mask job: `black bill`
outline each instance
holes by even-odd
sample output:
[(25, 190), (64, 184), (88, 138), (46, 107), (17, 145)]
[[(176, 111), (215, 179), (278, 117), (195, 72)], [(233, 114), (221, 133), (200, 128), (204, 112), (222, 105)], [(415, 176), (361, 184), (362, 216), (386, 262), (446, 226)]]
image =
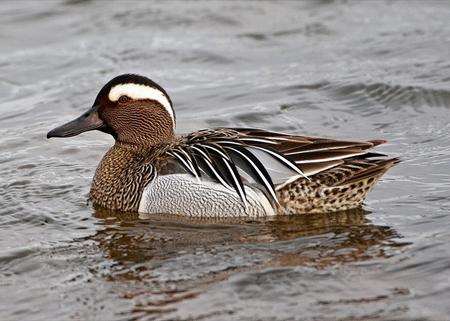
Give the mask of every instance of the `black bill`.
[(90, 130), (100, 129), (104, 126), (104, 122), (100, 118), (98, 114), (98, 106), (93, 106), (92, 108), (77, 118), (48, 132), (47, 134), (47, 138), (58, 137), (71, 137)]

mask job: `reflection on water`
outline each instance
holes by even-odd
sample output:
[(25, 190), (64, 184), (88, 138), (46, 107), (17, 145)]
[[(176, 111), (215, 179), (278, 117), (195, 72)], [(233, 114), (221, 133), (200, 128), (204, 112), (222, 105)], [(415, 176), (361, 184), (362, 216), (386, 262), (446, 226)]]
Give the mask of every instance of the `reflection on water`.
[(310, 264), (317, 263), (316, 268), (320, 267), (321, 261), (354, 261), (367, 259), (378, 256), (386, 256), (383, 251), (374, 251), (373, 247), (394, 246), (405, 245), (393, 239), (401, 237), (393, 229), (387, 226), (378, 226), (371, 223), (366, 217), (367, 211), (361, 208), (332, 214), (322, 214), (311, 216), (287, 216), (257, 220), (235, 219), (199, 219), (176, 217), (165, 215), (151, 215), (115, 212), (98, 208), (95, 212), (95, 217), (101, 219), (101, 229), (94, 235), (88, 238), (96, 241), (104, 251), (107, 257), (120, 264), (139, 263), (154, 259), (166, 259), (179, 255), (179, 253), (194, 250), (199, 247), (212, 248), (217, 245), (225, 246), (242, 245), (248, 243), (264, 246), (264, 244), (291, 240), (301, 238), (305, 243), (294, 249), (299, 252), (292, 256), (301, 256), (308, 264), (308, 256), (311, 260)]
[[(160, 215), (154, 216), (115, 212), (98, 208), (95, 212), (95, 216), (101, 224), (97, 233), (87, 239), (94, 241), (104, 253), (105, 257), (112, 262), (105, 279), (111, 282), (138, 282), (147, 286), (131, 291), (127, 289), (121, 296), (135, 300), (135, 306), (132, 310), (135, 316), (162, 314), (177, 310), (173, 305), (181, 301), (195, 298), (210, 285), (227, 278), (232, 271), (251, 271), (285, 267), (308, 267), (318, 270), (342, 264), (389, 257), (389, 248), (399, 248), (407, 244), (401, 241), (397, 232), (388, 226), (374, 225), (367, 217), (368, 212), (362, 208), (338, 213), (309, 216), (287, 216), (253, 221), (233, 219), (194, 219)], [(247, 252), (247, 258), (240, 257), (243, 250)]]

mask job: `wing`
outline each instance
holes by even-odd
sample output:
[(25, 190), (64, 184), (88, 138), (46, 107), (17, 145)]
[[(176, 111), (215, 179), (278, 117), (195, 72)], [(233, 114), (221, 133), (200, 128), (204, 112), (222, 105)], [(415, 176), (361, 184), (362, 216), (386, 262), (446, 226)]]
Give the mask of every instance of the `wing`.
[(245, 203), (246, 197), (244, 185), (253, 183), (263, 190), (274, 203), (278, 203), (275, 190), (276, 186), (301, 177), (308, 178), (342, 164), (351, 159), (364, 159), (372, 157), (386, 155), (368, 152), (371, 148), (384, 142), (380, 140), (362, 142), (333, 140), (329, 139), (294, 135), (268, 131), (259, 129), (239, 128), (219, 128), (203, 130), (189, 134), (183, 137), (180, 143), (168, 150), (167, 154), (177, 161), (186, 171), (199, 179), (204, 175), (208, 176), (228, 188), (236, 191)]

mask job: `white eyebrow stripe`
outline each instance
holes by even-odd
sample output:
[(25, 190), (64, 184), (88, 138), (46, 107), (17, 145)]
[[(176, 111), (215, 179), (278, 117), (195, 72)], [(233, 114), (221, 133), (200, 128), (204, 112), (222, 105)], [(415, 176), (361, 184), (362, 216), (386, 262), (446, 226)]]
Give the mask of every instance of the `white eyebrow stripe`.
[(111, 88), (108, 97), (111, 101), (117, 101), (121, 96), (125, 95), (131, 98), (136, 100), (141, 99), (147, 99), (154, 100), (160, 103), (167, 111), (171, 117), (173, 123), (175, 128), (175, 120), (173, 108), (169, 100), (165, 94), (161, 91), (155, 88), (146, 85), (130, 83), (124, 84), (119, 84)]

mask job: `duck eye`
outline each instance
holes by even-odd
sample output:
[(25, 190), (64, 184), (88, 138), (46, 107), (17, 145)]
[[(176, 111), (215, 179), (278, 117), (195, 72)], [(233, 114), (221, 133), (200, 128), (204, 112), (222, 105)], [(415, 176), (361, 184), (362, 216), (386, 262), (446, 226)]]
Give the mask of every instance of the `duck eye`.
[(118, 102), (120, 103), (124, 103), (129, 101), (130, 99), (128, 96), (124, 95), (123, 95), (119, 97)]

